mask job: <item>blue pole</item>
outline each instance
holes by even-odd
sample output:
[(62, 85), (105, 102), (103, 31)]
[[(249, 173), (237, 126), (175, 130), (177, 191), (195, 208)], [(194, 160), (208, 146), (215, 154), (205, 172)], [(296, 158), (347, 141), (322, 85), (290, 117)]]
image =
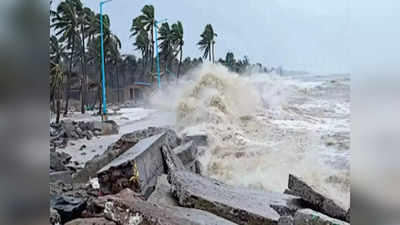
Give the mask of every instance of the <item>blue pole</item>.
[(155, 28), (155, 33), (156, 49), (156, 58), (157, 70), (157, 74), (158, 88), (161, 89), (160, 76), (159, 59), (158, 42), (158, 29), (157, 25), (158, 23), (156, 20), (154, 24)]
[(103, 106), (103, 113), (104, 117), (105, 117), (107, 113), (106, 98), (105, 74), (104, 61), (104, 49), (103, 26), (103, 10), (102, 8), (105, 3), (110, 1), (112, 0), (106, 0), (108, 1), (104, 1), (100, 2), (100, 27), (101, 45), (101, 62), (102, 80), (102, 88)]

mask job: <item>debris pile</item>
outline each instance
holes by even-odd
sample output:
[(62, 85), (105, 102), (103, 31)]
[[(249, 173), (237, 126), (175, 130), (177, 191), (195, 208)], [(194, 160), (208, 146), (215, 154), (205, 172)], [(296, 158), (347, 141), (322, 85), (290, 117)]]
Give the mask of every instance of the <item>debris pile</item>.
[(85, 168), (73, 175), (73, 184), (66, 184), (60, 181), (55, 182), (50, 185), (51, 205), (51, 212), (50, 222), (55, 225), (57, 220), (64, 224), (98, 224), (111, 225), (115, 224), (158, 225), (166, 224), (177, 225), (187, 224), (210, 225), (220, 224), (225, 225), (239, 224), (308, 225), (336, 224), (347, 225), (349, 221), (349, 210), (345, 209), (321, 192), (294, 175), (290, 175), (288, 188), (285, 193), (267, 192), (232, 186), (211, 178), (201, 175), (201, 166), (198, 160), (199, 151), (198, 146), (205, 147), (207, 138), (179, 138), (174, 131), (168, 128), (152, 128), (140, 130), (124, 135), (101, 155), (86, 163)]
[(92, 139), (95, 136), (104, 135), (119, 134), (119, 126), (115, 122), (111, 120), (102, 122), (103, 121), (91, 121), (87, 122), (81, 121), (63, 120), (59, 123), (50, 123), (50, 149), (61, 148), (65, 148), (67, 145), (69, 140), (74, 140), (86, 138), (88, 140)]

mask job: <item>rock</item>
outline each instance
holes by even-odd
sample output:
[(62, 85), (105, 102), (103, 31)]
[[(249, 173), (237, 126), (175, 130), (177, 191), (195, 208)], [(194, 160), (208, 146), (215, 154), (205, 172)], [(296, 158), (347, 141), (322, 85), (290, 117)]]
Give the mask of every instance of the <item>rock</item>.
[(166, 205), (161, 205), (150, 202), (144, 201), (129, 189), (125, 189), (118, 194), (113, 196), (111, 195), (99, 198), (100, 202), (104, 205), (104, 213), (105, 217), (114, 221), (119, 224), (135, 224), (158, 225), (187, 225), (233, 225), (235, 224), (208, 212), (198, 210)]
[(159, 176), (157, 180), (156, 188), (155, 189), (152, 193), (147, 200), (147, 201), (152, 202), (158, 204), (173, 206), (178, 206), (177, 200), (176, 200), (172, 194), (171, 186), (168, 182), (167, 177), (167, 175), (163, 174), (164, 175)]
[(198, 146), (207, 146), (208, 144), (208, 136), (204, 134), (194, 134), (192, 135), (188, 135), (183, 137), (183, 143), (186, 143), (192, 141)]
[(265, 192), (227, 185), (219, 181), (188, 172), (184, 171), (177, 171), (171, 175), (171, 184), (174, 190), (174, 196), (178, 199), (179, 205), (204, 210), (229, 220), (238, 224), (277, 224), (281, 215), (291, 215), (297, 210), (303, 208), (301, 199), (293, 196), (272, 192)]
[(116, 122), (112, 120), (107, 120), (109, 121), (104, 121), (103, 124), (102, 129), (102, 133), (103, 135), (107, 135), (118, 134), (119, 132), (119, 126)]
[(162, 152), (162, 156), (166, 166), (167, 167), (165, 171), (169, 174), (174, 172), (178, 170), (186, 170), (186, 169), (182, 162), (176, 154), (172, 151), (168, 145), (163, 145), (161, 148)]
[(111, 221), (104, 218), (86, 218), (82, 219), (76, 219), (65, 224), (66, 225), (116, 225), (115, 223)]
[(70, 197), (62, 196), (54, 196), (50, 201), (50, 206), (56, 210), (59, 214), (61, 218), (61, 223), (63, 224), (74, 219), (80, 217), (81, 213), (85, 208), (86, 204), (86, 202), (79, 198)]
[(61, 223), (61, 218), (59, 214), (55, 209), (51, 208), (50, 209), (50, 214), (49, 221), (50, 219), (50, 224), (55, 225), (60, 225)]
[(196, 160), (198, 152), (197, 146), (196, 145), (194, 141), (190, 141), (182, 145), (181, 145), (173, 149), (173, 151), (180, 159), (185, 165), (195, 160)]
[(62, 152), (57, 152), (53, 151), (55, 152), (50, 152), (50, 169), (54, 170), (55, 171), (62, 171), (66, 170), (65, 164), (68, 164), (71, 158), (72, 158), (69, 154)]
[(350, 223), (350, 219), (351, 215), (350, 208), (349, 208), (346, 214), (346, 219), (344, 220)]
[(50, 126), (49, 128), (50, 136), (51, 137), (53, 137), (57, 135), (57, 133), (58, 133), (56, 129)]
[(156, 185), (157, 177), (165, 172), (163, 157), (160, 149), (165, 144), (166, 132), (141, 140), (135, 145), (117, 158), (98, 171), (97, 176), (99, 178), (100, 190), (103, 194), (117, 193), (126, 188), (130, 188), (136, 192), (140, 193), (144, 196), (148, 196)]
[(75, 130), (75, 126), (73, 125), (73, 121), (71, 120), (63, 120), (62, 123), (62, 129), (64, 130), (66, 138), (67, 137), (73, 137), (73, 131)]
[(89, 131), (90, 129), (92, 132), (97, 131), (102, 131), (102, 128), (103, 126), (101, 121), (91, 121), (86, 124), (86, 125)]
[(318, 212), (314, 211), (310, 209), (303, 209), (298, 211), (297, 211), (294, 218), (294, 225), (349, 225), (349, 223), (336, 219), (330, 217)]
[(281, 216), (278, 221), (278, 225), (294, 225), (294, 220), (292, 216)]
[(295, 195), (300, 197), (304, 200), (312, 205), (312, 207), (325, 214), (331, 217), (336, 218), (342, 220), (346, 220), (346, 215), (347, 211), (335, 201), (329, 198), (323, 193), (325, 191), (319, 190), (313, 186), (308, 184), (302, 179), (291, 174), (289, 174), (289, 178), (288, 187), (291, 192)]
[(60, 171), (52, 172), (49, 174), (49, 182), (63, 181), (61, 182), (65, 183), (72, 183), (72, 172), (68, 170), (64, 171)]
[(82, 145), (79, 149), (80, 151), (86, 148), (86, 145)]

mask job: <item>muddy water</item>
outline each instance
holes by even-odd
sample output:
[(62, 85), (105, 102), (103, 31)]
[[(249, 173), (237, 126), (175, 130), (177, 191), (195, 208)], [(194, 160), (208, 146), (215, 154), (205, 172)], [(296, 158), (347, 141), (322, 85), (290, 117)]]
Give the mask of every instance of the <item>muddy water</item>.
[(292, 173), (302, 177), (314, 185), (324, 189), (332, 197), (342, 202), (344, 206), (349, 205), (350, 181), (350, 83), (348, 76), (334, 76), (282, 77), (269, 74), (249, 74), (239, 76), (220, 66), (204, 66), (186, 77), (190, 80), (184, 81), (169, 92), (158, 95), (154, 104), (173, 110), (176, 114), (176, 126), (181, 134), (195, 132), (202, 132), (208, 134), (210, 141), (210, 148), (202, 155), (201, 160), (205, 166), (209, 176), (231, 184), (266, 190), (283, 191), (287, 186), (288, 173)]

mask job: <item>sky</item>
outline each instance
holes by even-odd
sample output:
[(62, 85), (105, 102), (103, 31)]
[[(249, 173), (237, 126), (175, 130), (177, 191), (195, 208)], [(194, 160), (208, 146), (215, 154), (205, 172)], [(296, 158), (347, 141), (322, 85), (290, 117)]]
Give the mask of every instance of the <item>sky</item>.
[[(196, 44), (200, 39), (200, 35), (206, 24), (211, 23), (218, 36), (216, 40), (216, 58), (225, 57), (226, 51), (232, 51), (236, 58), (249, 57), (251, 63), (259, 62), (267, 66), (281, 66), (285, 69), (292, 70), (305, 70), (315, 73), (333, 73), (350, 72), (351, 57), (362, 57), (351, 53), (353, 47), (372, 37), (363, 37), (371, 23), (379, 29), (386, 29), (378, 26), (385, 21), (370, 21), (366, 18), (373, 15), (364, 14), (359, 9), (379, 14), (379, 8), (386, 9), (396, 13), (379, 1), (343, 0), (328, 1), (324, 0), (303, 0), (299, 1), (287, 0), (203, 0), (199, 1), (191, 0), (114, 0), (104, 5), (104, 12), (111, 17), (111, 30), (118, 35), (122, 42), (122, 53), (140, 55), (134, 48), (133, 43), (134, 39), (129, 37), (129, 31), (133, 18), (140, 14), (141, 8), (146, 4), (154, 5), (157, 20), (168, 19), (169, 24), (179, 20), (183, 23), (185, 44), (183, 49), (184, 57), (200, 57), (201, 53)], [(84, 4), (99, 13), (99, 0), (83, 0)], [(354, 40), (359, 36), (363, 40)], [(400, 5), (393, 0), (394, 5)], [(355, 29), (351, 25), (358, 25)], [(59, 0), (52, 4), (57, 5)]]

